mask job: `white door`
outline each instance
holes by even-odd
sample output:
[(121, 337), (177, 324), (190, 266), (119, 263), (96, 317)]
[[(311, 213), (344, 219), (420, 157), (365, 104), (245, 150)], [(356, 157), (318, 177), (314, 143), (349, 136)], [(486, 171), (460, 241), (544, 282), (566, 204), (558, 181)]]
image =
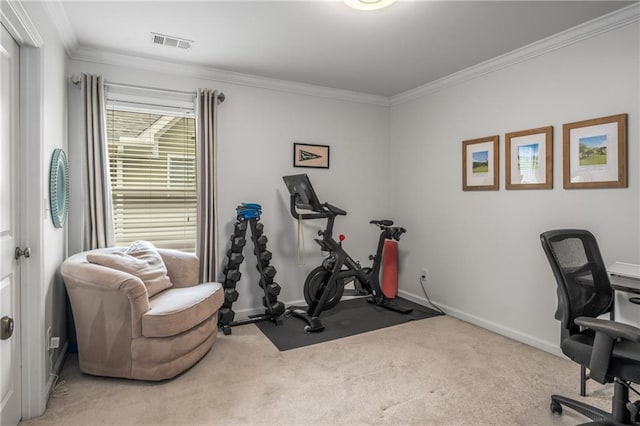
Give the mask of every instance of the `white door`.
[(15, 426), (21, 418), (21, 373), (20, 318), (20, 295), (18, 262), (15, 257), (18, 227), (16, 210), (18, 206), (17, 193), (18, 136), (19, 90), (19, 46), (4, 27), (0, 25), (1, 34), (0, 43), (0, 57), (1, 61), (0, 76), (1, 83), (0, 88), (0, 425)]

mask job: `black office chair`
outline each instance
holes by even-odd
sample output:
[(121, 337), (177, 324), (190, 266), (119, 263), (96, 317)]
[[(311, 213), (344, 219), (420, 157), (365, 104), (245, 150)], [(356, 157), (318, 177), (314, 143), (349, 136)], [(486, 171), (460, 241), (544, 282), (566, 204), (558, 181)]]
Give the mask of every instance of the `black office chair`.
[(639, 404), (629, 402), (630, 383), (640, 383), (640, 329), (626, 324), (595, 318), (610, 311), (613, 303), (613, 293), (604, 263), (594, 236), (586, 230), (562, 229), (544, 232), (539, 236), (557, 283), (558, 305), (555, 316), (561, 323), (561, 351), (575, 362), (589, 369), (590, 378), (602, 384), (614, 382), (614, 393), (612, 401), (612, 414), (587, 404), (557, 395), (551, 396), (551, 412), (562, 414), (562, 405), (571, 408), (595, 421), (589, 424), (631, 424), (632, 415), (635, 422)]

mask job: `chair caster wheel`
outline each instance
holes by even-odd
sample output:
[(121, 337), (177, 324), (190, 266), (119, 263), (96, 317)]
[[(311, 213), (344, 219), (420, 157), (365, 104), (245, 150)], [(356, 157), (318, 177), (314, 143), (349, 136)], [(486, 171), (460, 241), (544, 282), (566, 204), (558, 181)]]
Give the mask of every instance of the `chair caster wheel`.
[(285, 309), (284, 315), (286, 318), (290, 318), (292, 315), (291, 311), (287, 309), (286, 311)]
[(554, 414), (556, 414), (561, 415), (563, 410), (561, 404), (555, 401), (551, 401), (550, 407), (550, 411)]

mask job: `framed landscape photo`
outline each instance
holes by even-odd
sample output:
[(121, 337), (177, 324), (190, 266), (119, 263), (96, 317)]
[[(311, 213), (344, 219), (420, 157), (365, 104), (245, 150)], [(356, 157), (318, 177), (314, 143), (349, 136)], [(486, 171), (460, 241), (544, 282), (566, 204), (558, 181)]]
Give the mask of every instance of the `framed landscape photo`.
[(329, 168), (329, 151), (330, 147), (326, 145), (306, 144), (300, 143), (293, 143), (293, 167), (320, 168)]
[(627, 114), (616, 115), (571, 123), (563, 124), (563, 177), (565, 189), (586, 188), (606, 188), (627, 187)]
[(489, 190), (499, 190), (499, 135), (463, 141), (462, 151), (463, 171), (463, 191)]
[(553, 189), (553, 126), (508, 133), (505, 136), (505, 145), (506, 189)]

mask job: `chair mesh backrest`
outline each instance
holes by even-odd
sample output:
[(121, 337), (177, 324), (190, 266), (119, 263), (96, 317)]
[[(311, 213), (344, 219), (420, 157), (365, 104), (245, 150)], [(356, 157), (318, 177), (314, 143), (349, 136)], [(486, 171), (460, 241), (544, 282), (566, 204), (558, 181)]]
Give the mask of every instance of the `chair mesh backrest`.
[(547, 231), (540, 236), (542, 244), (557, 282), (558, 306), (555, 317), (562, 322), (563, 328), (571, 331), (575, 328), (574, 319), (581, 316), (597, 317), (611, 310), (613, 298), (613, 293), (605, 266), (595, 238), (590, 232), (583, 230), (568, 230)]

